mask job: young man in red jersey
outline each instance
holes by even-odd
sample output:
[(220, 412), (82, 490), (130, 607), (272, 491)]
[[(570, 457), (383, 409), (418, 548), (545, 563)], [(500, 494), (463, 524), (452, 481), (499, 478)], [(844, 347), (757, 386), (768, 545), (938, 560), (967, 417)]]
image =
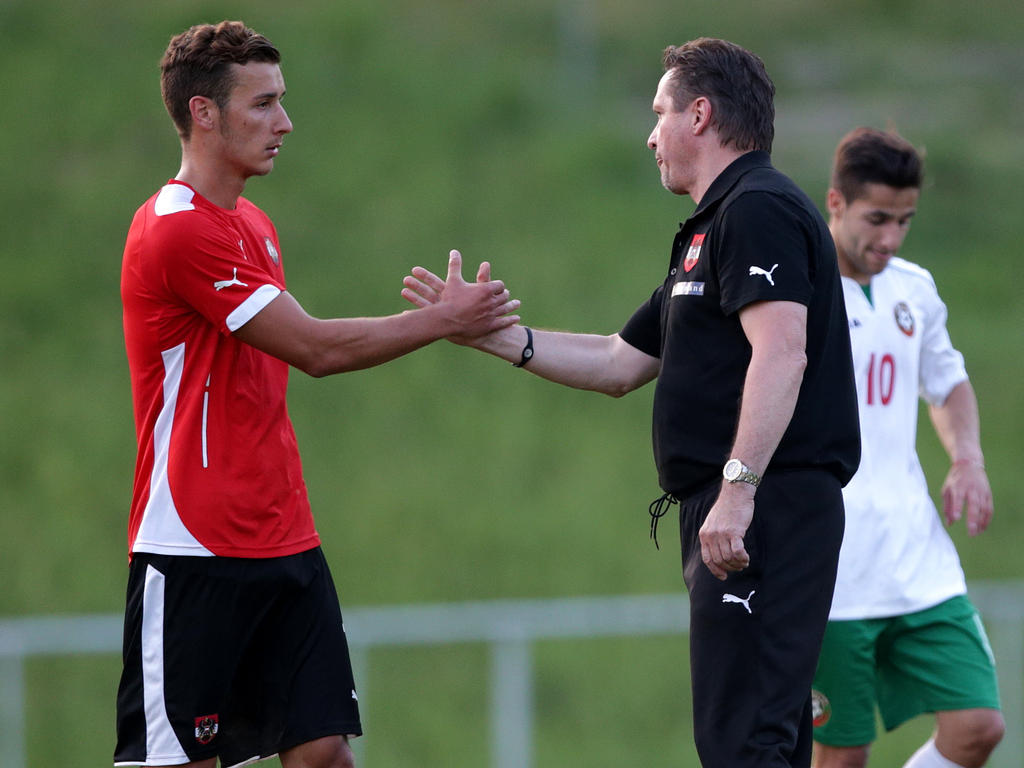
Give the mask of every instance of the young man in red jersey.
[(515, 324), (517, 304), (483, 264), (474, 284), (461, 279), (461, 255), (452, 251), (442, 300), (432, 307), (384, 317), (323, 319), (311, 318), (286, 289), (280, 244), (272, 220), (241, 195), (249, 177), (269, 174), (292, 125), (282, 105), (285, 88), (276, 47), (240, 22), (196, 26), (172, 38), (162, 60), (162, 95), (182, 141), (181, 170), (136, 212), (125, 246), (121, 287), (138, 448), (129, 530), (130, 568), (125, 621), (124, 666), (118, 697), (116, 765), (237, 765), (278, 754), (284, 768), (342, 768), (353, 765), (348, 739), (362, 730), (339, 604), (311, 513), (285, 397), (290, 365), (316, 377), (379, 365), (453, 333), (473, 337)]

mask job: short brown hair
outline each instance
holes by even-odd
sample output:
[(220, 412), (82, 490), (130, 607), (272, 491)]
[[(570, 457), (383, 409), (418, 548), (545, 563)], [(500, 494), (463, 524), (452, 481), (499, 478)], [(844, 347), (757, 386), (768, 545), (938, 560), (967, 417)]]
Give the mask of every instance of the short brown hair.
[(235, 81), (230, 64), (245, 64), (251, 61), (280, 63), (280, 54), (270, 41), (238, 21), (223, 21), (215, 25), (203, 24), (194, 26), (171, 39), (161, 61), (161, 89), (165, 105), (181, 138), (186, 140), (190, 137), (192, 125), (189, 102), (193, 96), (203, 96), (211, 99), (222, 109), (226, 106)]
[(858, 127), (844, 136), (839, 143), (835, 152), (830, 185), (839, 192), (848, 203), (861, 196), (866, 183), (878, 183), (898, 189), (911, 188), (920, 188), (923, 180), (923, 154), (895, 131), (883, 131), (867, 127)]
[(678, 46), (670, 46), (664, 50), (662, 60), (665, 72), (672, 72), (673, 99), (676, 110), (684, 110), (696, 97), (705, 96), (713, 104), (711, 123), (718, 133), (722, 146), (732, 144), (740, 151), (762, 150), (770, 152), (774, 136), (774, 103), (775, 87), (758, 56), (735, 44), (724, 40), (702, 37)]

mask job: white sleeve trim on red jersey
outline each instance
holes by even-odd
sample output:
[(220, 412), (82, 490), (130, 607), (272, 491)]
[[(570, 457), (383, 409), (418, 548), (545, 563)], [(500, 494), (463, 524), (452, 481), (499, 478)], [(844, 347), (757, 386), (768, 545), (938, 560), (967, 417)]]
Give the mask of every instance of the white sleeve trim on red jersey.
[(230, 331), (234, 332), (243, 326), (264, 308), (282, 292), (279, 288), (270, 284), (264, 284), (258, 288), (241, 304), (227, 316), (225, 323)]

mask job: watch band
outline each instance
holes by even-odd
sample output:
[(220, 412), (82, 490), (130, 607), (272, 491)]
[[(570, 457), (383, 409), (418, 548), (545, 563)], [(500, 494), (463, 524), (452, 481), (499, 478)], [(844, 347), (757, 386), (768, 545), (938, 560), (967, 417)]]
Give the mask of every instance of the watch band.
[(724, 465), (722, 474), (724, 479), (731, 484), (739, 482), (743, 482), (758, 488), (760, 481), (760, 477), (755, 473), (740, 460), (736, 458), (732, 458)]

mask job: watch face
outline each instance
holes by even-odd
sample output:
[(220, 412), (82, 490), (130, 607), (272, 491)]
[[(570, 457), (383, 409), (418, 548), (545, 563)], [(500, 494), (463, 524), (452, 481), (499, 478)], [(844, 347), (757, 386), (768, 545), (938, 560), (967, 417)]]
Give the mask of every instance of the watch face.
[(725, 465), (723, 469), (723, 474), (726, 479), (732, 481), (739, 477), (742, 467), (741, 462), (737, 459), (730, 459)]

